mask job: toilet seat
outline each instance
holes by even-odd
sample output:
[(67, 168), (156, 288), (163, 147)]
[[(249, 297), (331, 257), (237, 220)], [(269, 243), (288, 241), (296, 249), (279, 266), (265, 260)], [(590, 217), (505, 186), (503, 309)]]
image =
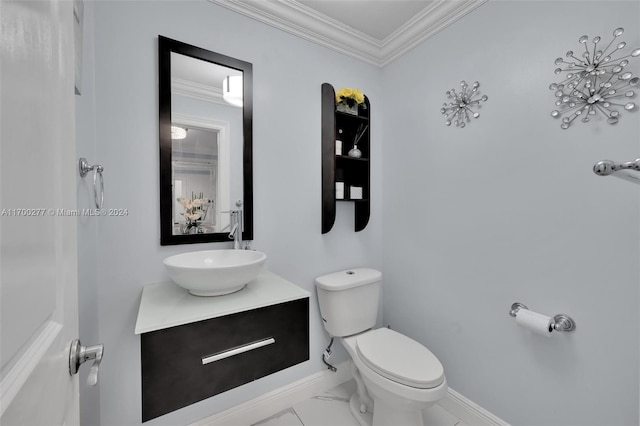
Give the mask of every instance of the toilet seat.
[(442, 365), (435, 355), (424, 346), (408, 337), (387, 328), (381, 328), (358, 335), (356, 341), (356, 349), (359, 356), (365, 365), (385, 378), (404, 385), (422, 389), (435, 388), (444, 382), (444, 370)]

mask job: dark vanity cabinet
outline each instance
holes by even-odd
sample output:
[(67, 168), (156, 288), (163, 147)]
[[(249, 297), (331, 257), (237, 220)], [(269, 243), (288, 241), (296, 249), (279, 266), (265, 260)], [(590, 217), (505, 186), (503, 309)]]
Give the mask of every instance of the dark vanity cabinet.
[[(142, 422), (147, 421), (305, 361), (309, 360), (309, 293), (272, 274), (266, 273), (235, 294), (219, 297), (196, 297), (170, 283), (146, 286), (143, 293), (136, 331), (141, 339)], [(215, 317), (190, 322), (205, 311), (213, 312)], [(158, 320), (168, 323), (158, 328), (152, 324)], [(174, 321), (188, 322), (169, 326)]]
[[(360, 231), (364, 229), (369, 221), (370, 209), (370, 101), (365, 95), (365, 102), (366, 108), (358, 107), (357, 116), (336, 110), (335, 91), (331, 84), (325, 83), (322, 86), (322, 129), (322, 234), (330, 231), (335, 221), (336, 211), (336, 202), (348, 201), (354, 202), (355, 220), (355, 231)], [(356, 144), (361, 154), (360, 158), (355, 158), (348, 155), (349, 151), (354, 148), (354, 140), (360, 132), (364, 132)], [(341, 152), (337, 152), (337, 140), (341, 142)]]
[[(294, 301), (212, 319), (142, 334), (141, 339), (142, 367), (142, 420), (146, 421), (299, 363), (309, 359), (308, 298)], [(208, 357), (224, 356), (235, 351), (240, 353), (206, 363)]]

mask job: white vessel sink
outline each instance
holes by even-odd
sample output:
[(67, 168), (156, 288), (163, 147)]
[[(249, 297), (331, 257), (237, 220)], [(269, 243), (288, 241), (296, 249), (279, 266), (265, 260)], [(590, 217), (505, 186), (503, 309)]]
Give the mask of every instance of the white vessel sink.
[(190, 252), (168, 257), (163, 262), (171, 279), (178, 285), (188, 290), (191, 294), (199, 296), (220, 296), (241, 290), (248, 283), (256, 278), (267, 258), (266, 254), (258, 251), (225, 249), (223, 250), (211, 250)]

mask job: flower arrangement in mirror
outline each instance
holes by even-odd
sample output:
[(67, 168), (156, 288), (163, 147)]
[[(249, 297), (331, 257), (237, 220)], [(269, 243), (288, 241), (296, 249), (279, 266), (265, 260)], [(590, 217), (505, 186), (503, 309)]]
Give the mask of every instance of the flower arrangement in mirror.
[(356, 88), (342, 88), (337, 91), (335, 96), (337, 111), (348, 113), (354, 115), (358, 115), (358, 105), (359, 107), (366, 110), (365, 97), (362, 91)]
[(596, 36), (590, 42), (594, 45), (589, 49), (588, 36), (584, 35), (577, 41), (583, 45), (585, 51), (581, 54), (576, 54), (572, 51), (566, 52), (566, 60), (560, 57), (555, 60), (555, 64), (565, 68), (556, 68), (554, 72), (558, 75), (566, 71), (565, 79), (558, 83), (552, 83), (548, 88), (554, 91), (557, 99), (555, 103), (558, 109), (551, 112), (551, 117), (558, 118), (564, 115), (561, 125), (561, 129), (568, 129), (575, 119), (582, 115), (581, 121), (585, 123), (590, 122), (590, 116), (595, 116), (599, 110), (606, 117), (609, 124), (617, 124), (620, 113), (616, 106), (628, 111), (634, 110), (637, 106), (632, 102), (621, 103), (626, 98), (635, 97), (635, 92), (628, 89), (638, 85), (640, 79), (624, 69), (629, 63), (628, 58), (634, 58), (640, 56), (640, 48), (636, 48), (630, 54), (626, 55), (618, 51), (625, 48), (626, 44), (623, 40), (614, 45), (615, 40), (624, 33), (624, 28), (618, 28), (613, 31), (613, 38), (603, 50), (598, 45), (601, 41), (601, 36)]
[(181, 204), (185, 211), (181, 213), (185, 218), (185, 225), (182, 230), (183, 234), (198, 233), (204, 232), (200, 228), (200, 221), (205, 219), (207, 211), (206, 207), (208, 202), (203, 196), (201, 192), (197, 199), (192, 193), (192, 198), (190, 199), (183, 197), (178, 198), (178, 202)]

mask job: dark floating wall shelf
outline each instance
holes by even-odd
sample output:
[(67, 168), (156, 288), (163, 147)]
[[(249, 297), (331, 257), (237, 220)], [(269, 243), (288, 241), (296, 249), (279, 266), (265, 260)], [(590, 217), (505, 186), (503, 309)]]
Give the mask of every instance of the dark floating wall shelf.
[[(365, 102), (366, 108), (358, 107), (358, 115), (353, 115), (336, 110), (334, 89), (331, 84), (323, 83), (322, 89), (322, 234), (330, 231), (335, 221), (336, 211), (336, 201), (354, 201), (355, 219), (355, 231), (360, 231), (364, 229), (369, 221), (370, 211), (370, 113), (371, 109), (369, 100), (365, 95)], [(356, 135), (364, 126), (368, 126), (356, 145), (362, 154), (360, 158), (349, 157), (347, 153), (353, 148)], [(344, 184), (344, 197), (336, 200), (336, 182)], [(336, 140), (342, 140), (342, 155), (336, 155)], [(356, 191), (361, 187), (361, 196), (351, 197), (351, 190), (354, 186)]]

